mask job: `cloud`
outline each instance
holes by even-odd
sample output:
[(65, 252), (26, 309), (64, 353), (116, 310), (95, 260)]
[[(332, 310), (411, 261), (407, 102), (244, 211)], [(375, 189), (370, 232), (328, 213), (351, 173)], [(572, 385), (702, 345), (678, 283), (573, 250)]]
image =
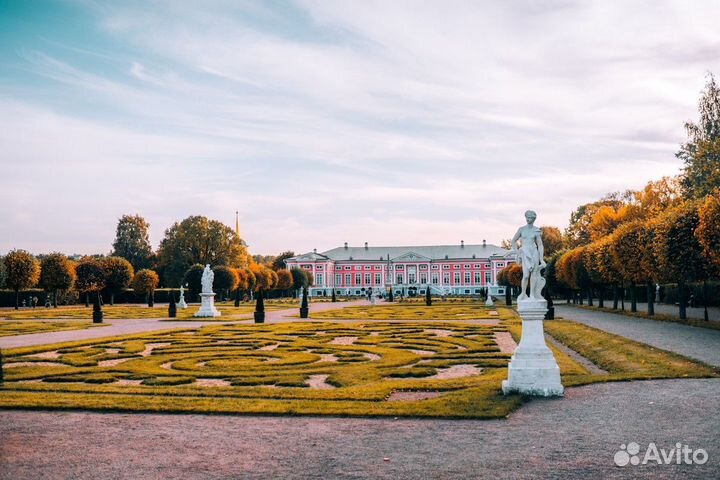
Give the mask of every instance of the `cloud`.
[(571, 210), (610, 191), (641, 187), (647, 180), (676, 173), (680, 166), (673, 155), (683, 137), (682, 122), (695, 117), (696, 100), (707, 70), (718, 71), (720, 34), (711, 19), (719, 6), (711, 2), (690, 8), (678, 2), (511, 2), (300, 1), (274, 8), (262, 2), (209, 2), (201, 8), (186, 2), (82, 3), (81, 30), (102, 40), (79, 42), (77, 35), (51, 34), (50, 43), (27, 46), (11, 61), (26, 78), (0, 83), (0, 163), (9, 174), (0, 179), (0, 187), (15, 207), (0, 212), (0, 220), (12, 233), (0, 239), (0, 252), (18, 245), (32, 250), (101, 251), (109, 249), (116, 219), (124, 213), (141, 213), (149, 219), (155, 244), (169, 224), (191, 214), (204, 214), (232, 224), (234, 210), (240, 209), (243, 231), (255, 252), (329, 248), (344, 241), (400, 244), (489, 240), (495, 244), (513, 232), (527, 207), (540, 212), (540, 223), (564, 226)]

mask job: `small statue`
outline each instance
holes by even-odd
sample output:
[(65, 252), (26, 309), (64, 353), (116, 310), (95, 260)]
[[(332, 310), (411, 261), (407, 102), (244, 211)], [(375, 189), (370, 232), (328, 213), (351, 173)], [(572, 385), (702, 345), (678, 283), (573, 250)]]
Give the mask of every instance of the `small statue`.
[[(540, 228), (533, 225), (537, 215), (534, 211), (529, 210), (524, 213), (527, 224), (519, 228), (511, 241), (512, 250), (517, 252), (517, 241), (522, 240), (519, 249), (519, 255), (521, 262), (523, 273), (521, 284), (521, 293), (518, 297), (518, 301), (529, 299), (536, 300), (543, 300), (542, 291), (545, 285), (545, 280), (541, 274), (541, 270), (546, 267), (546, 263), (543, 258), (544, 256), (544, 248), (542, 240), (542, 232)], [(528, 283), (530, 287), (530, 296), (526, 295)]]
[(181, 283), (180, 290), (180, 297), (178, 303), (178, 304), (181, 309), (185, 309), (187, 308), (187, 304), (184, 297), (184, 287)]
[(205, 268), (203, 272), (201, 281), (202, 289), (202, 293), (213, 293), (212, 287), (214, 279), (214, 273), (211, 269), (209, 264), (206, 264)]

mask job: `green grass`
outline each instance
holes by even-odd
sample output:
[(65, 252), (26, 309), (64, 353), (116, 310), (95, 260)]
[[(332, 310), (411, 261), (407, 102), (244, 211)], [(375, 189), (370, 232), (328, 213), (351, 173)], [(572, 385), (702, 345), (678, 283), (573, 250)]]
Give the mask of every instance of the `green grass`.
[[(75, 307), (63, 307), (55, 309), (48, 309), (42, 308), (19, 310), (6, 310), (0, 311), (0, 318), (15, 320), (46, 319), (92, 319), (92, 307)], [(131, 306), (122, 305), (110, 306), (103, 306), (104, 319), (144, 319), (167, 318), (168, 314), (168, 304), (157, 304), (153, 307), (135, 305)], [(242, 304), (238, 307), (234, 307), (232, 303), (227, 304), (220, 304), (218, 308), (223, 316), (215, 320), (226, 320), (226, 317), (251, 314), (255, 309), (255, 305), (251, 303)], [(196, 304), (190, 304), (187, 309), (177, 309), (177, 320), (193, 319), (193, 315), (200, 306)], [(278, 310), (286, 307), (278, 305), (267, 305), (266, 310)]]
[(0, 336), (8, 336), (50, 332), (72, 330), (77, 330), (101, 326), (105, 326), (102, 324), (94, 324), (91, 322), (49, 322), (27, 321), (0, 321)]
[[(400, 304), (386, 304), (348, 307), (343, 309), (331, 310), (319, 312), (310, 312), (310, 317), (314, 319), (353, 319), (362, 320), (366, 319), (377, 320), (439, 320), (506, 319), (514, 317), (513, 310), (503, 307), (486, 307), (480, 304), (460, 304), (454, 305), (437, 303), (430, 306), (421, 305), (410, 303), (402, 303)], [(497, 315), (491, 314), (496, 311)]]

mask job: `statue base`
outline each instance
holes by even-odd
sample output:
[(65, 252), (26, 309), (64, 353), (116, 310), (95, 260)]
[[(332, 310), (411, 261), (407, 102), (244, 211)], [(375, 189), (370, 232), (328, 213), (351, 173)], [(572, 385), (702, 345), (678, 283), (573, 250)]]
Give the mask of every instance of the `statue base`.
[(184, 297), (181, 297), (178, 303), (178, 307), (182, 309), (187, 309), (188, 307), (187, 303), (185, 302)]
[(216, 309), (214, 302), (215, 293), (201, 293), (201, 306), (199, 310), (194, 314), (194, 317), (217, 317), (221, 316), (221, 312)]
[(495, 305), (494, 304), (492, 296), (488, 293), (487, 298), (485, 304), (485, 306), (491, 307)]
[(546, 345), (544, 336), (543, 321), (547, 308), (547, 302), (543, 299), (535, 299), (527, 298), (518, 301), (518, 312), (522, 320), (522, 335), (520, 343), (513, 355), (508, 368), (508, 379), (502, 382), (502, 389), (504, 394), (520, 393), (524, 395), (548, 397), (555, 396), (563, 396), (564, 388), (561, 383), (559, 368), (551, 350)]

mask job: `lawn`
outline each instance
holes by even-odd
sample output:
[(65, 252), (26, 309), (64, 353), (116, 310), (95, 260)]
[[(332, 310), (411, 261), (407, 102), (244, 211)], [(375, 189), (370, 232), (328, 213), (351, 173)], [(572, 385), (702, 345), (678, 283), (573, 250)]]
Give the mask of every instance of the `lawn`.
[[(524, 401), (519, 395), (502, 396), (499, 385), (506, 376), (509, 355), (499, 352), (494, 333), (509, 331), (516, 337), (520, 334), (520, 321), (514, 317), (497, 325), (479, 325), (466, 322), (417, 321), (405, 322), (362, 321), (349, 323), (321, 322), (293, 322), (270, 325), (212, 325), (197, 329), (127, 336), (5, 351), (5, 382), (0, 392), (0, 408), (73, 408), (130, 411), (399, 416), (490, 418), (504, 417)], [(567, 355), (555, 350), (565, 386), (629, 379), (718, 376), (716, 370), (688, 359), (568, 321), (547, 322), (550, 334), (610, 372), (606, 375), (593, 375)]]
[(23, 334), (42, 333), (60, 331), (84, 329), (99, 326), (105, 326), (102, 324), (94, 324), (91, 322), (80, 322), (76, 321), (70, 322), (49, 322), (27, 321), (0, 321), (0, 336), (25, 335)]
[(482, 304), (458, 304), (436, 303), (430, 306), (407, 303), (400, 303), (390, 304), (385, 303), (377, 305), (369, 305), (349, 307), (342, 309), (330, 310), (319, 312), (310, 311), (310, 317), (314, 319), (355, 319), (362, 320), (366, 319), (377, 320), (455, 320), (491, 319), (502, 320), (511, 318), (515, 315), (512, 310), (504, 307), (486, 307)]
[[(92, 316), (92, 307), (77, 307), (63, 307), (55, 309), (40, 308), (19, 310), (0, 310), (0, 318), (15, 320), (44, 319), (77, 319), (90, 320)], [(168, 304), (156, 304), (154, 308), (140, 305), (119, 305), (111, 306), (107, 305), (103, 307), (104, 319), (145, 319), (168, 318)], [(226, 305), (217, 305), (223, 316), (214, 320), (227, 320), (227, 317), (251, 314), (255, 309), (254, 303), (247, 303), (237, 307), (230, 303)], [(177, 309), (177, 320), (194, 319), (193, 315), (199, 308), (199, 304), (190, 304), (187, 309)], [(276, 310), (289, 307), (278, 305), (267, 305), (266, 310)], [(205, 321), (214, 319), (202, 319)]]

